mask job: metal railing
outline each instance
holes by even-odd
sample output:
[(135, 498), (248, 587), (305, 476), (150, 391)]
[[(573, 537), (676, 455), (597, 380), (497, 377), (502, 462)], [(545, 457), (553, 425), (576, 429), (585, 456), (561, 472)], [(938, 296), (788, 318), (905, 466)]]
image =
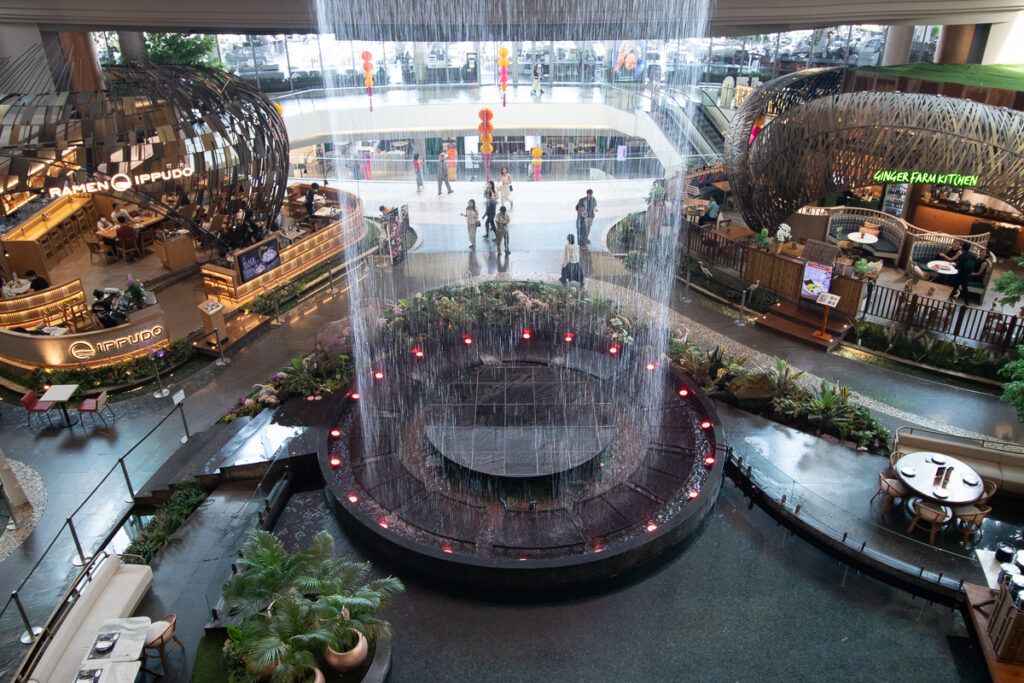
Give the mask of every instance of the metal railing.
[(966, 305), (890, 288), (868, 281), (865, 296), (861, 310), (862, 316), (924, 330), (955, 339), (962, 339), (1003, 348), (1024, 344), (1024, 319), (1018, 316), (973, 307)]
[[(19, 562), (31, 562), (36, 545), (27, 543), (19, 554), (5, 560), (4, 588), (10, 591), (8, 599), (0, 611), (0, 637), (9, 644), (20, 638), (25, 645), (33, 643), (44, 626), (49, 625), (55, 614), (55, 606), (60, 604), (62, 595), (81, 578), (81, 566), (89, 566), (91, 559), (111, 549), (118, 535), (125, 545), (130, 541), (121, 531), (125, 525), (132, 526), (131, 516), (137, 484), (148, 480), (163, 463), (162, 459), (153, 458), (138, 449), (152, 437), (161, 441), (178, 438), (183, 444), (189, 437), (184, 411), (184, 403), (180, 403), (159, 419), (149, 431), (113, 463), (75, 509), (68, 515), (56, 534), (42, 550), (17, 584), (15, 576)], [(7, 679), (14, 671), (24, 652), (11, 645), (0, 652), (0, 677)]]

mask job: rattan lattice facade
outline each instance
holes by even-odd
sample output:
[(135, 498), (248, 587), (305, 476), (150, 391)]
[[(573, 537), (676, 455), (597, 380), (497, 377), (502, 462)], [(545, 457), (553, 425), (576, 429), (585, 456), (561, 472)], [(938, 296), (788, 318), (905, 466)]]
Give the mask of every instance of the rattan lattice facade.
[[(174, 66), (118, 66), (106, 70), (106, 91), (0, 95), (0, 185), (5, 193), (44, 192), (90, 181), (108, 181), (118, 173), (136, 178), (149, 173), (158, 179), (103, 193), (142, 205), (159, 208), (197, 234), (217, 242), (217, 236), (205, 234), (189, 215), (164, 207), (161, 197), (181, 186), (208, 215), (232, 213), (246, 204), (259, 222), (273, 223), (281, 206), (287, 180), (288, 142), (283, 120), (266, 97), (247, 82), (217, 70)], [(165, 179), (159, 174), (185, 168), (193, 170), (190, 176)]]
[[(758, 90), (745, 101), (730, 126), (726, 142), (726, 162), (734, 195), (749, 227), (773, 229), (797, 209), (832, 192), (875, 184), (875, 172), (888, 170), (979, 176), (975, 190), (1000, 199), (1024, 211), (1024, 114), (1014, 110), (940, 96), (891, 92), (866, 92), (840, 93), (843, 69), (812, 69), (777, 79)], [(752, 128), (763, 115), (771, 119), (750, 144)]]

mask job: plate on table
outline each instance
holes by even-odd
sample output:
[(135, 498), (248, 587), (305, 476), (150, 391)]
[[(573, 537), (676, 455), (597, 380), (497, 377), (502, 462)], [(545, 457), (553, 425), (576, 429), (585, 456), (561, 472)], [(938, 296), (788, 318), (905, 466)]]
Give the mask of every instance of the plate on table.
[(911, 478), (916, 476), (916, 470), (912, 467), (908, 466), (906, 467), (900, 468), (900, 474), (906, 477)]
[(89, 669), (87, 670), (80, 670), (75, 680), (76, 682), (93, 683), (99, 680), (102, 674), (102, 669)]
[(949, 492), (945, 489), (933, 489), (933, 496), (939, 499), (944, 499), (948, 498)]
[(979, 480), (975, 477), (967, 475), (969, 476), (963, 476), (962, 479), (963, 483), (969, 486), (975, 486), (979, 484)]
[(944, 465), (947, 461), (946, 456), (937, 455), (933, 455), (930, 460), (931, 462), (940, 465)]
[(106, 653), (112, 650), (118, 639), (118, 633), (108, 633), (99, 635), (94, 645), (93, 650), (98, 653)]

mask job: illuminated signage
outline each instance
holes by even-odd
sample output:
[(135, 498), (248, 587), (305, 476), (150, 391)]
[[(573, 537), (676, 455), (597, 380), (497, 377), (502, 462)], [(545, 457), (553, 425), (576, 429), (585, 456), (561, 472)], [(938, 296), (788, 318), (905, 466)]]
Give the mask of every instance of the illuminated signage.
[(166, 180), (171, 180), (191, 177), (195, 172), (190, 166), (152, 173), (143, 173), (132, 176), (122, 173), (115, 174), (108, 180), (102, 181), (92, 181), (80, 184), (67, 185), (62, 188), (49, 188), (48, 193), (54, 198), (84, 193), (89, 194), (108, 191), (124, 192), (135, 186)]
[(144, 346), (148, 342), (159, 339), (164, 336), (164, 327), (160, 323), (149, 328), (142, 329), (127, 335), (95, 342), (81, 340), (72, 342), (68, 348), (70, 355), (76, 359), (83, 361), (95, 359), (97, 356), (112, 355), (111, 352), (132, 350), (126, 347)]
[(948, 185), (956, 187), (972, 187), (977, 186), (979, 175), (964, 175), (956, 173), (937, 173), (914, 171), (899, 171), (881, 170), (874, 173), (873, 180), (879, 183), (914, 183)]

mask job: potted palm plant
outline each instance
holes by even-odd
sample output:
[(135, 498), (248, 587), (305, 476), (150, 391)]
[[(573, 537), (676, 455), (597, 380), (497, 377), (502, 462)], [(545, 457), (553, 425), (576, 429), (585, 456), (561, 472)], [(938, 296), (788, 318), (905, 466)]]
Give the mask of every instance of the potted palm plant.
[(361, 665), (369, 652), (369, 643), (380, 637), (388, 637), (392, 634), (390, 624), (377, 616), (378, 611), (389, 604), (394, 595), (404, 590), (403, 584), (396, 577), (388, 577), (365, 583), (371, 568), (369, 563), (349, 563), (338, 564), (338, 571), (334, 580), (321, 587), (324, 591), (316, 602), (315, 611), (319, 620), (329, 628), (331, 635), (323, 654), (327, 664), (337, 671), (348, 671)]
[(324, 683), (325, 679), (317, 664), (316, 653), (322, 650), (331, 637), (331, 631), (317, 617), (311, 601), (292, 590), (274, 599), (274, 609), (265, 614), (251, 619), (252, 637), (243, 642), (241, 655), (249, 675), (268, 677), (272, 683)]

